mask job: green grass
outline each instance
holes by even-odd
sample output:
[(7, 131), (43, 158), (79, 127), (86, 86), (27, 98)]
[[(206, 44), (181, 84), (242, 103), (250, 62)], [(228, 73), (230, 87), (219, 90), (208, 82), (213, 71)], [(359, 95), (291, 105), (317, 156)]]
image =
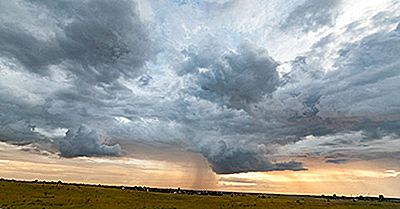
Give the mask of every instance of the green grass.
[(208, 196), (143, 192), (91, 186), (81, 186), (18, 182), (0, 181), (0, 208), (4, 209), (13, 208), (31, 208), (44, 209), (62, 208), (97, 209), (107, 208), (114, 209), (153, 208), (163, 209), (182, 208), (198, 209), (225, 208), (249, 208), (288, 209), (293, 208), (316, 209), (320, 208), (329, 209), (341, 209), (400, 208), (400, 203), (369, 201), (335, 200), (328, 200), (320, 198), (288, 196), (279, 196), (273, 195), (268, 198), (263, 199), (253, 195), (231, 197), (230, 195), (218, 196)]

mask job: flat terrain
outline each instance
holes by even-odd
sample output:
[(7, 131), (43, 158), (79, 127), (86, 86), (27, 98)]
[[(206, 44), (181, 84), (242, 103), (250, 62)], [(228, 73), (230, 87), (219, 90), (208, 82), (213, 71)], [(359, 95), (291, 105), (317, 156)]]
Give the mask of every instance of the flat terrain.
[(217, 208), (250, 208), (287, 209), (292, 208), (317, 209), (321, 208), (328, 209), (362, 209), (377, 208), (400, 209), (400, 203), (390, 202), (386, 201), (380, 202), (376, 200), (372, 201), (361, 200), (355, 201), (350, 199), (344, 200), (327, 199), (314, 197), (270, 195), (261, 198), (256, 195), (246, 195), (242, 196), (236, 195), (211, 196), (205, 195), (176, 194), (136, 191), (127, 189), (77, 185), (53, 184), (0, 181), (0, 208), (4, 209), (13, 208), (32, 208), (43, 209), (62, 208), (97, 209), (108, 208), (112, 209), (149, 208), (167, 209), (180, 208), (200, 209)]

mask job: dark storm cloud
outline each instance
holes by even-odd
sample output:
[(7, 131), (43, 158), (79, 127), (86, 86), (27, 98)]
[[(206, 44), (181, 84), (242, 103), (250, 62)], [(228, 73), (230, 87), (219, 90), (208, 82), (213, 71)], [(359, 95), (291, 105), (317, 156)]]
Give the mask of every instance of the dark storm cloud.
[[(109, 147), (102, 144), (102, 139), (95, 139), (97, 135), (94, 130), (87, 133), (78, 124), (87, 123), (100, 118), (109, 118), (95, 112), (110, 105), (109, 101), (114, 100), (120, 95), (126, 93), (127, 89), (116, 80), (123, 76), (130, 78), (140, 75), (145, 62), (153, 57), (152, 46), (146, 27), (138, 16), (136, 5), (132, 0), (114, 1), (96, 0), (74, 1), (62, 0), (60, 1), (26, 1), (2, 2), (2, 11), (0, 31), (0, 53), (3, 63), (15, 63), (9, 66), (15, 74), (25, 70), (24, 76), (32, 86), (30, 95), (37, 96), (41, 104), (33, 104), (21, 97), (9, 97), (8, 92), (3, 91), (5, 99), (0, 102), (0, 106), (4, 114), (1, 118), (2, 126), (2, 135), (6, 135), (10, 141), (43, 141), (45, 137), (35, 132), (30, 127), (40, 126), (49, 129), (60, 127), (72, 130), (60, 144), (61, 154), (65, 156), (88, 155), (113, 155), (119, 153), (118, 147)], [(18, 13), (22, 21), (16, 23), (10, 13)], [(37, 84), (38, 75), (47, 89), (33, 84)], [(54, 79), (59, 77), (63, 81), (58, 85)]]
[(280, 82), (278, 73), (276, 69), (278, 65), (268, 54), (265, 50), (255, 48), (247, 44), (242, 45), (234, 52), (227, 52), (224, 54), (214, 54), (221, 49), (214, 50), (220, 46), (211, 44), (207, 50), (202, 51), (195, 53), (189, 53), (189, 60), (184, 65), (180, 74), (190, 74), (196, 76), (196, 80), (202, 91), (196, 92), (200, 97), (225, 104), (231, 107), (242, 109), (250, 103), (257, 102), (265, 95), (274, 91)]
[(296, 171), (305, 170), (302, 163), (293, 161), (276, 163), (270, 162), (267, 156), (260, 150), (249, 149), (249, 147), (243, 147), (235, 145), (228, 145), (225, 141), (221, 140), (216, 144), (211, 147), (202, 147), (201, 153), (208, 159), (212, 166), (213, 170), (217, 173), (221, 174), (236, 173), (244, 172), (261, 171), (268, 171), (289, 170)]
[[(30, 25), (16, 25), (9, 22), (13, 21), (5, 19), (1, 27), (0, 39), (2, 56), (17, 60), (23, 64), (27, 70), (44, 75), (47, 73), (49, 65), (62, 64), (70, 72), (87, 82), (96, 83), (100, 82), (109, 83), (124, 75), (135, 75), (139, 69), (151, 55), (151, 44), (145, 27), (136, 13), (135, 3), (131, 1), (116, 1), (88, 0), (79, 2), (71, 1), (21, 1), (21, 5), (39, 14), (31, 14), (23, 18), (33, 18), (48, 27), (49, 33), (54, 33), (53, 37), (42, 39), (33, 35), (29, 30)], [(47, 16), (43, 19), (37, 17), (40, 13)], [(53, 24), (46, 25), (46, 21)]]
[[(266, 50), (258, 48), (249, 44), (243, 44), (234, 50), (227, 50), (215, 43), (208, 43), (205, 48), (186, 52), (187, 60), (181, 67), (179, 72), (181, 76), (191, 81), (192, 86), (186, 90), (186, 93), (197, 98), (209, 101), (220, 107), (226, 107), (226, 110), (214, 110), (217, 117), (207, 118), (207, 115), (194, 115), (196, 122), (186, 120), (186, 124), (192, 125), (191, 129), (195, 133), (190, 142), (190, 150), (201, 153), (208, 159), (216, 173), (228, 173), (281, 170), (303, 170), (303, 164), (295, 162), (272, 163), (262, 150), (249, 144), (239, 145), (241, 141), (251, 142), (252, 138), (269, 142), (273, 140), (266, 136), (269, 132), (265, 125), (256, 121), (246, 112), (255, 104), (262, 101), (264, 97), (269, 95), (276, 90), (281, 82), (277, 70), (278, 63), (269, 56)], [(221, 111), (228, 112), (237, 110), (242, 112), (238, 114), (217, 113)], [(208, 142), (209, 138), (218, 139), (218, 144), (214, 141)], [(193, 109), (188, 109), (188, 114), (195, 114)], [(220, 133), (212, 133), (215, 129)]]
[(59, 57), (58, 53), (60, 53), (59, 49), (56, 48), (52, 45), (55, 43), (51, 43), (42, 40), (38, 40), (22, 28), (17, 28), (11, 24), (2, 24), (0, 27), (0, 43), (1, 55), (4, 57), (14, 58), (24, 65), (27, 66), (34, 71), (39, 71), (42, 67), (50, 64), (54, 64), (58, 62)]
[(96, 130), (92, 130), (86, 126), (80, 126), (77, 131), (72, 130), (68, 130), (64, 139), (60, 143), (60, 149), (61, 155), (66, 157), (85, 156), (99, 156), (108, 155), (115, 156), (122, 155), (122, 151), (120, 145), (116, 144), (117, 145), (109, 145), (105, 144), (105, 136), (100, 136)]

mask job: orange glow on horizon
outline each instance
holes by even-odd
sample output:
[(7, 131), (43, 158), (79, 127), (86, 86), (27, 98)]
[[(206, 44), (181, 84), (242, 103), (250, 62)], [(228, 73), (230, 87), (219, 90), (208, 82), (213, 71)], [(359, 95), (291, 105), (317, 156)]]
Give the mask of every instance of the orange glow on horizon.
[(199, 155), (184, 153), (188, 155), (194, 155), (186, 161), (178, 162), (165, 160), (137, 159), (129, 157), (115, 158), (99, 158), (93, 157), (65, 158), (49, 155), (40, 155), (19, 150), (16, 146), (0, 144), (0, 177), (24, 180), (32, 180), (36, 179), (53, 181), (78, 182), (94, 184), (127, 185), (137, 185), (166, 188), (171, 187), (178, 188), (217, 190), (251, 192), (281, 193), (288, 194), (323, 194), (354, 195), (362, 194), (367, 195), (377, 195), (382, 193), (386, 196), (400, 196), (400, 172), (395, 170), (382, 167), (376, 167), (379, 163), (358, 162), (343, 164), (325, 164), (316, 159), (305, 161), (309, 171), (287, 171), (257, 172), (217, 175), (211, 170), (206, 160)]

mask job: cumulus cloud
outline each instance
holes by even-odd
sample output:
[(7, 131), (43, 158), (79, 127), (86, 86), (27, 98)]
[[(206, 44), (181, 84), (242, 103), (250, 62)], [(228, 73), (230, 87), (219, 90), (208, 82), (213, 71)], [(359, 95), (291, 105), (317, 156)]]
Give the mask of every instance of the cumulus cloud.
[(209, 146), (203, 146), (200, 152), (208, 159), (212, 166), (213, 170), (217, 173), (221, 174), (236, 173), (244, 172), (261, 171), (271, 171), (288, 170), (297, 171), (306, 170), (301, 162), (292, 161), (286, 162), (281, 162), (275, 163), (271, 162), (268, 156), (266, 156), (262, 149), (252, 148), (252, 145), (242, 146), (238, 146), (234, 144), (229, 145), (228, 143), (223, 140), (219, 140), (216, 144)]
[(61, 155), (66, 157), (85, 156), (100, 156), (104, 155), (117, 156), (122, 155), (122, 151), (120, 145), (117, 144), (113, 145), (107, 145), (105, 141), (106, 137), (98, 134), (96, 130), (92, 130), (88, 127), (82, 124), (77, 131), (72, 130), (68, 130), (65, 134), (65, 138), (60, 143), (60, 148)]
[(202, 92), (196, 92), (200, 97), (218, 102), (218, 101), (226, 105), (231, 107), (243, 109), (247, 104), (259, 101), (263, 96), (272, 92), (276, 89), (279, 83), (279, 76), (276, 68), (279, 64), (271, 58), (265, 50), (255, 48), (249, 45), (245, 44), (239, 47), (236, 51), (228, 51), (221, 54), (215, 54), (214, 51), (220, 51), (220, 49), (214, 50), (214, 46), (216, 49), (220, 46), (209, 45), (207, 50), (195, 53), (189, 53), (188, 61), (182, 66), (181, 74), (188, 74), (195, 77), (196, 81), (200, 87)]
[[(257, 10), (243, 10), (243, 1), (149, 1), (145, 12), (132, 1), (87, 0), (83, 1), (40, 1), (19, 0), (0, 2), (0, 136), (2, 141), (15, 144), (41, 144), (41, 149), (57, 149), (63, 157), (88, 156), (118, 156), (126, 154), (123, 145), (125, 141), (179, 146), (189, 151), (200, 153), (208, 160), (213, 170), (218, 173), (283, 170), (304, 171), (303, 163), (295, 161), (298, 156), (323, 157), (327, 163), (343, 163), (353, 160), (385, 159), (398, 154), (396, 137), (400, 134), (399, 73), (400, 36), (398, 26), (399, 17), (390, 10), (398, 7), (399, 3), (387, 1), (375, 13), (368, 9), (361, 10), (359, 15), (348, 17), (345, 2), (335, 1), (325, 2), (310, 0), (295, 3), (255, 1), (245, 7), (257, 6)], [(292, 42), (300, 35), (306, 37), (307, 44)], [(278, 57), (286, 57), (289, 61), (281, 61)], [(254, 27), (247, 27), (249, 22), (254, 22)], [(240, 11), (240, 18), (232, 17)], [(69, 130), (66, 135), (60, 130)]]

